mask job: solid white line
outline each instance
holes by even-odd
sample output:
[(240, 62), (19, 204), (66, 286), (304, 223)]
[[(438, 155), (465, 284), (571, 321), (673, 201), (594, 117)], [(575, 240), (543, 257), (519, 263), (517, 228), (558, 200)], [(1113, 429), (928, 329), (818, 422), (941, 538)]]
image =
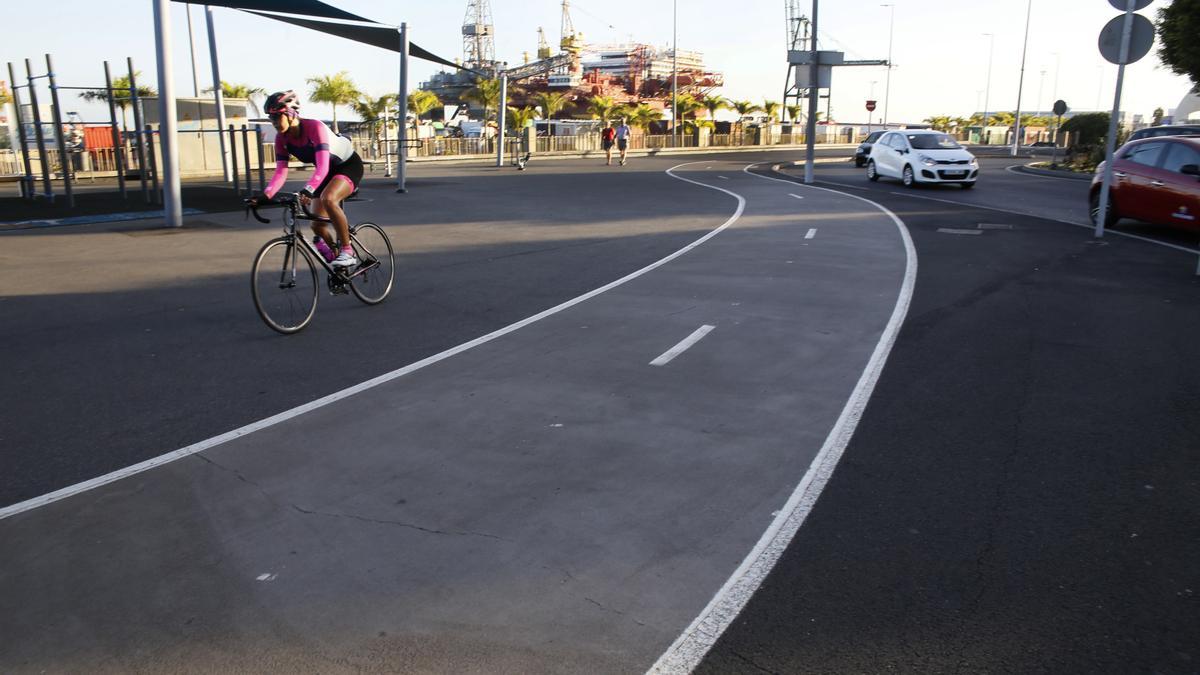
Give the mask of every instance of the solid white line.
[(817, 228), (812, 228), (808, 230), (805, 236), (805, 239), (812, 239), (816, 236)]
[[(855, 430), (896, 339), (911, 302), (917, 271), (916, 251), (906, 226), (894, 213), (876, 202), (820, 187), (804, 186), (809, 189), (822, 190), (869, 203), (888, 215), (897, 226), (904, 244), (906, 255), (906, 270), (893, 313), (865, 369), (822, 447), (787, 502), (751, 551), (701, 613), (650, 669), (650, 673), (689, 673), (696, 667), (722, 634), (737, 616), (771, 570), (811, 511), (833, 472)], [(750, 164), (743, 171), (762, 178), (791, 184), (795, 182), (749, 173)]]
[(791, 193), (788, 195), (797, 199), (804, 199), (804, 197), (802, 196)]
[(718, 175), (717, 177), (720, 179), (724, 180), (728, 180), (728, 177), (727, 177), (723, 175)]
[(416, 362), (283, 412), (219, 435), (119, 470), (43, 495), (5, 507), (0, 509), (1, 520), (128, 477), (200, 452), (275, 425), (391, 381), (496, 339), (611, 290), (647, 273), (691, 251), (727, 228), (739, 219), (745, 208), (745, 199), (735, 193), (675, 175), (673, 170), (702, 161), (681, 163), (664, 171), (673, 178), (724, 192), (736, 198), (738, 205), (733, 215), (720, 226), (675, 252), (617, 280), (510, 325)]
[(656, 366), (663, 366), (685, 351), (696, 343), (716, 327), (708, 324), (702, 326), (676, 345), (658, 357), (651, 361), (649, 365)]
[[(918, 199), (940, 202), (962, 206), (972, 207), (1042, 219), (1088, 229), (1095, 230), (1094, 225), (1079, 223), (1062, 219), (982, 205), (954, 201), (917, 195), (906, 192), (891, 191), (891, 194)], [(1193, 249), (1141, 236), (1105, 228), (1105, 233), (1129, 238), (1182, 251), (1194, 255), (1200, 255), (1200, 249)]]

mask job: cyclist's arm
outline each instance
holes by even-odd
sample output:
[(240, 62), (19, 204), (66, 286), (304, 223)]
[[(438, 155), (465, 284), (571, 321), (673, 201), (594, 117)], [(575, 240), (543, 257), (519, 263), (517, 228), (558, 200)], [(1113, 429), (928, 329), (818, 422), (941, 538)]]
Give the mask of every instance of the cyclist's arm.
[(272, 199), (284, 185), (289, 171), (289, 153), (285, 145), (282, 141), (283, 134), (278, 134), (275, 143), (276, 167), (270, 182), (263, 193), (267, 199)]
[(314, 155), (314, 170), (313, 174), (302, 190), (312, 196), (328, 175), (331, 163), (330, 159), (331, 155), (330, 151), (331, 133), (324, 124), (316, 120), (303, 120), (301, 129), (312, 138), (315, 150)]

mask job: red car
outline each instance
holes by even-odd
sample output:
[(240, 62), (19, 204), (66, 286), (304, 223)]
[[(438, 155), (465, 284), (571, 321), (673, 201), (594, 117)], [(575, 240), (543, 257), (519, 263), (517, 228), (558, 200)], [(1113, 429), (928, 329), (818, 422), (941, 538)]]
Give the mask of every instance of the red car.
[[(1200, 137), (1164, 136), (1131, 141), (1123, 146), (1114, 154), (1113, 177), (1105, 226), (1110, 227), (1123, 217), (1150, 223), (1200, 230)], [(1092, 181), (1090, 195), (1091, 219), (1094, 224), (1099, 216), (1099, 200), (1104, 165), (1100, 164)]]

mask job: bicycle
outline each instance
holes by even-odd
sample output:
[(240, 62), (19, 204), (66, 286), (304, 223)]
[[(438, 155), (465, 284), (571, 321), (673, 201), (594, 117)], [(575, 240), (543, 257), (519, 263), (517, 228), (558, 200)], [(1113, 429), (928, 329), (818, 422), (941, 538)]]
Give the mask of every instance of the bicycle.
[[(394, 282), (395, 264), (392, 243), (382, 228), (371, 222), (358, 223), (350, 228), (350, 242), (360, 263), (354, 268), (333, 268), (305, 236), (296, 232), (296, 223), (300, 220), (331, 223), (330, 219), (314, 215), (300, 203), (298, 193), (279, 194), (269, 205), (283, 205), (284, 232), (282, 236), (266, 242), (255, 257), (251, 277), (252, 296), (258, 314), (271, 329), (284, 334), (296, 333), (306, 327), (315, 314), (319, 288), (317, 264), (327, 272), (326, 286), (332, 295), (341, 295), (351, 291), (364, 304), (375, 305), (383, 301), (391, 291)], [(260, 223), (272, 222), (258, 213), (260, 205), (244, 199), (247, 209)]]

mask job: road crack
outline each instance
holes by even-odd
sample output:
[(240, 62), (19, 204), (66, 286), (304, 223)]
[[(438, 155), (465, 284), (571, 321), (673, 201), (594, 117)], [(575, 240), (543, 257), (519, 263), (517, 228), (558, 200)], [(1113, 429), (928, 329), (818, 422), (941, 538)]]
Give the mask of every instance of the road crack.
[(345, 518), (375, 524), (390, 525), (432, 534), (451, 536), (466, 536), (479, 537), (512, 543), (511, 541), (502, 537), (486, 533), (466, 531), (448, 531), (424, 527), (410, 523), (385, 519), (370, 518), (353, 514), (345, 514), (306, 509), (292, 503), (293, 509), (306, 515), (314, 515), (337, 518)]

